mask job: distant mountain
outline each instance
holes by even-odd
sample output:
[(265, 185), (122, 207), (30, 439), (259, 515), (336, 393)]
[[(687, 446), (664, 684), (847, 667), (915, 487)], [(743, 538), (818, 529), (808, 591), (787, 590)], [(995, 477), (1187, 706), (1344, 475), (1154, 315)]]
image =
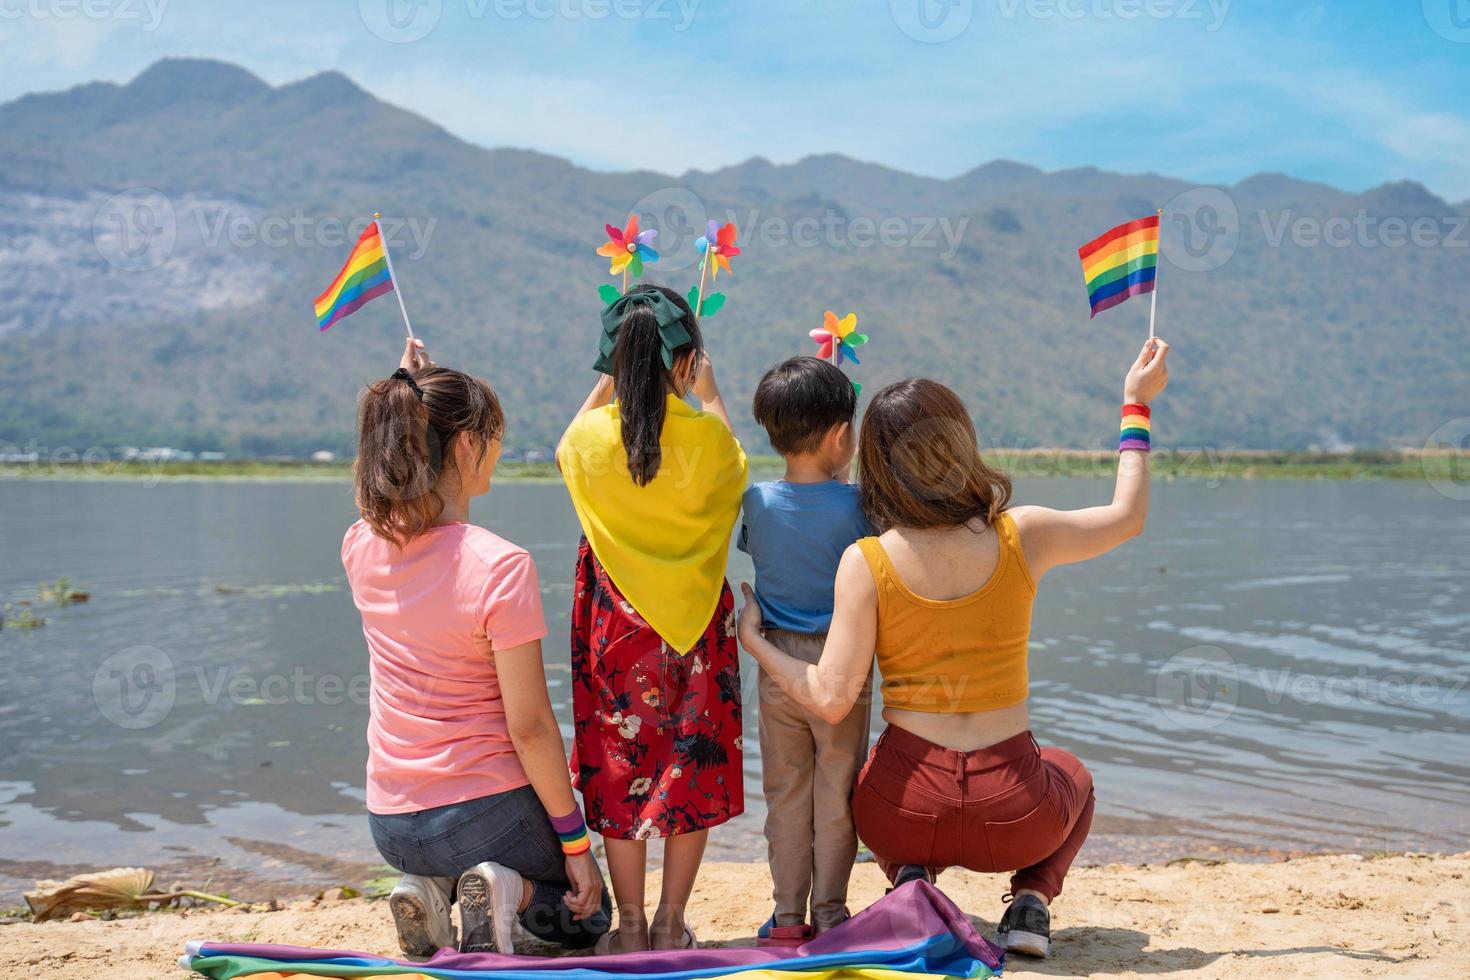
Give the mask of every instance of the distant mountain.
[(1124, 369), (1146, 334), (1146, 299), (1089, 320), (1075, 247), (1115, 224), (1168, 205), (1158, 307), (1160, 333), (1175, 343), (1174, 383), (1158, 414), (1159, 442), (1171, 446), (1262, 447), (1419, 444), (1444, 421), (1470, 414), (1470, 201), (1453, 207), (1410, 181), (1355, 194), (1273, 173), (1212, 189), (1154, 174), (1120, 175), (1088, 167), (1052, 173), (1000, 160), (943, 181), (827, 154), (780, 166), (759, 158), (712, 172), (599, 174), (532, 150), (477, 148), (423, 118), (379, 101), (335, 71), (274, 88), (236, 65), (168, 58), (124, 86), (96, 83), (0, 105), (0, 330), (6, 350), (6, 397), (0, 400), (0, 445), (99, 447), (150, 444), (256, 453), (351, 448), (355, 391), (393, 368), (401, 342), (397, 303), (383, 299), (322, 335), (315, 330), (310, 301), (331, 280), (373, 208), (383, 211), (406, 304), (437, 359), (488, 376), (509, 409), (511, 445), (550, 445), (587, 388), (598, 328), (596, 286), (611, 279), (596, 254), (603, 227), (636, 209), (662, 232), (653, 277), (684, 290), (696, 279), (691, 243), (708, 216), (739, 223), (743, 254), (719, 284), (730, 304), (705, 327), (744, 438), (763, 449), (745, 406), (762, 369), (810, 346), (806, 334), (827, 308), (857, 311), (872, 340), (854, 374), (870, 391), (901, 376), (932, 374), (963, 392), (988, 443), (1107, 446)]

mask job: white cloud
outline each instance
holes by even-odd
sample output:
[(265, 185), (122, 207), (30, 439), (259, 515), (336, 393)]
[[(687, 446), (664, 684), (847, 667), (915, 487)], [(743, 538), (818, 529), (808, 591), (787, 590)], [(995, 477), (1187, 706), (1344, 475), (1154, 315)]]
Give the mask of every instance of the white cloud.
[(632, 108), (603, 82), (594, 82), (568, 75), (533, 76), (524, 72), (472, 71), (457, 67), (442, 69), (422, 68), (389, 72), (364, 81), (364, 87), (385, 100), (426, 116), (461, 138), (488, 147), (521, 147), (566, 157), (582, 165), (602, 169), (649, 169), (675, 174), (691, 166), (728, 163), (734, 147), (709, 144), (694, 127), (680, 126), (686, 108), (655, 96)]
[(1410, 175), (1452, 199), (1470, 196), (1470, 170), (1464, 163), (1470, 159), (1470, 118), (1444, 112), (1426, 111), (1422, 99), (1356, 69), (1337, 68), (1320, 71), (1298, 101), (1302, 109), (1330, 115), (1346, 134), (1387, 155), (1395, 172), (1381, 176), (1384, 181)]
[[(86, 75), (84, 69), (95, 61), (97, 54), (112, 33), (125, 25), (114, 19), (77, 17), (62, 19), (54, 17), (36, 17), (19, 13), (25, 8), (17, 8), (15, 16), (0, 17), (0, 46), (10, 67), (14, 69), (17, 64), (66, 69), (68, 74)], [(12, 84), (20, 84), (23, 78), (13, 77)], [(79, 78), (78, 82), (90, 79)]]

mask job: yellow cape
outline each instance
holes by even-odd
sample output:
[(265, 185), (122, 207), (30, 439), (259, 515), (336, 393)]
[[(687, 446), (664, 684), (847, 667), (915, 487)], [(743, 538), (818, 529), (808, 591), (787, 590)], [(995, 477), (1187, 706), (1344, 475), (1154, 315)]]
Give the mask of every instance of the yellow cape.
[(622, 444), (620, 411), (617, 403), (585, 413), (572, 424), (558, 450), (558, 461), (584, 533), (593, 551), (622, 595), (668, 645), (681, 654), (688, 653), (707, 628), (721, 596), (731, 531), (740, 511), (747, 470), (746, 455), (730, 431), (716, 416), (695, 410), (671, 393), (661, 438), (662, 460), (657, 476), (645, 486), (636, 486), (628, 472), (626, 452)]

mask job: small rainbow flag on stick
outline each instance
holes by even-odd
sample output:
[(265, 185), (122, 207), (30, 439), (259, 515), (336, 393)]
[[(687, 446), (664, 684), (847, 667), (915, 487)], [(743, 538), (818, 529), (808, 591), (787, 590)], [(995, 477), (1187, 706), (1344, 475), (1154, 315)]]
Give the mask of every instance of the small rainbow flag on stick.
[[(1159, 237), (1160, 213), (1121, 224), (1077, 249), (1088, 291), (1092, 317), (1136, 295), (1155, 292)], [(1150, 336), (1153, 337), (1153, 306), (1151, 301)]]
[[(348, 316), (371, 300), (388, 292), (396, 292), (396, 284), (392, 264), (379, 224), (380, 214), (375, 211), (373, 219), (363, 231), (344, 266), (332, 284), (315, 301), (315, 310), (320, 330), (325, 330), (334, 323)], [(400, 292), (398, 298), (409, 339), (414, 337)]]

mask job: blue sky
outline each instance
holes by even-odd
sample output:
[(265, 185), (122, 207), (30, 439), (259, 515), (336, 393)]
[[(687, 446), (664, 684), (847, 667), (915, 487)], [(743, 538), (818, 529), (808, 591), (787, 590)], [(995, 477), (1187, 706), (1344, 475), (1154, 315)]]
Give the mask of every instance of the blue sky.
[(995, 158), (1009, 158), (1051, 169), (1084, 165), (1228, 184), (1260, 171), (1280, 171), (1356, 191), (1395, 179), (1415, 179), (1454, 202), (1470, 198), (1470, 0), (1345, 0), (1335, 3), (1234, 0), (263, 0), (245, 4), (196, 0), (0, 0), (0, 100), (97, 79), (126, 81), (162, 55), (216, 57), (241, 64), (275, 84), (338, 68), (380, 97), (419, 112), (476, 144), (540, 148), (597, 169), (647, 168), (672, 173), (731, 165), (757, 154), (784, 163), (812, 153), (837, 152), (920, 173), (948, 177)]

